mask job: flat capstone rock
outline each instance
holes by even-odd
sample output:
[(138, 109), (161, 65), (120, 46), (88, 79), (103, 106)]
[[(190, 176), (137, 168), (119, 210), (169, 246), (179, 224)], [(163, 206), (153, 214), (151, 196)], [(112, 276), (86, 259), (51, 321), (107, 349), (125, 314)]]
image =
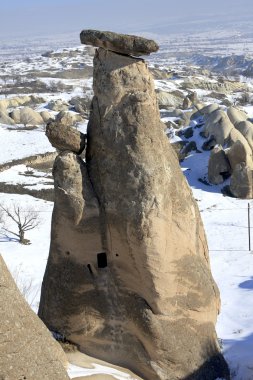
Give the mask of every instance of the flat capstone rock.
[(158, 51), (159, 47), (155, 41), (147, 39), (142, 37), (131, 35), (124, 34), (120, 34), (108, 31), (88, 30), (83, 30), (80, 34), (81, 43), (83, 44), (90, 45), (95, 47), (99, 47), (119, 53), (129, 55), (137, 56), (148, 55), (151, 53)]

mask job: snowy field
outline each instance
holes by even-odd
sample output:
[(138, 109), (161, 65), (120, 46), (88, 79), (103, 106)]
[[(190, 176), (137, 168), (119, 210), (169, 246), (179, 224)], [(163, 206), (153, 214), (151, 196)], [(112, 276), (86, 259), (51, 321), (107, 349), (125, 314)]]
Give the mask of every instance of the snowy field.
[[(216, 327), (217, 333), (226, 359), (230, 368), (232, 379), (237, 380), (253, 380), (252, 355), (253, 347), (253, 233), (251, 228), (252, 238), (252, 251), (249, 251), (248, 226), (248, 203), (251, 207), (250, 216), (253, 226), (253, 200), (241, 200), (221, 195), (221, 189), (225, 184), (218, 186), (205, 185), (197, 179), (207, 179), (207, 167), (209, 152), (204, 152), (200, 154), (193, 154), (182, 162), (182, 169), (192, 189), (194, 196), (198, 203), (208, 240), (212, 273), (220, 291), (221, 299), (221, 310)], [(204, 140), (199, 137), (197, 128), (192, 139), (198, 142), (199, 150)]]
[(1, 149), (0, 150), (0, 164), (14, 160), (19, 159), (38, 154), (49, 152), (54, 152), (55, 150), (51, 145), (48, 140), (43, 130), (35, 130), (31, 131), (19, 130), (13, 130), (5, 126), (1, 125), (0, 132)]

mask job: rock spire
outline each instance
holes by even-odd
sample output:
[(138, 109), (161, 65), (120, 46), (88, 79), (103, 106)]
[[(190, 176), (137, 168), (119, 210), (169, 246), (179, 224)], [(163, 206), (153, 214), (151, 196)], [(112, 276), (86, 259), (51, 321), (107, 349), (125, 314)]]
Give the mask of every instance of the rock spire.
[[(215, 324), (220, 305), (219, 293), (210, 271), (207, 242), (198, 208), (164, 131), (164, 126), (161, 122), (155, 92), (153, 79), (143, 59), (131, 57), (143, 53), (143, 48), (128, 49), (128, 38), (121, 35), (110, 34), (110, 43), (105, 42), (104, 34), (96, 31), (96, 39), (91, 43), (99, 47), (94, 57), (94, 95), (88, 127), (86, 159), (85, 164), (74, 151), (69, 151), (69, 143), (56, 159), (53, 170), (55, 185), (55, 202), (52, 220), (51, 247), (43, 283), (39, 314), (48, 327), (60, 332), (87, 354), (128, 368), (146, 380), (166, 380), (170, 379), (191, 380), (229, 378), (227, 366), (220, 352), (215, 330)], [(89, 43), (90, 30), (81, 33), (82, 42)]]

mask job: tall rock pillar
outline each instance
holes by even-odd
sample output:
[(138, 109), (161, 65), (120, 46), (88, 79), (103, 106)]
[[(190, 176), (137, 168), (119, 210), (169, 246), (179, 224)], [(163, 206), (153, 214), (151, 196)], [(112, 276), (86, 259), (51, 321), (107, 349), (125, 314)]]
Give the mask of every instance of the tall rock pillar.
[[(218, 290), (211, 275), (206, 239), (198, 208), (164, 131), (160, 118), (154, 88), (153, 80), (143, 59), (132, 57), (158, 50), (154, 42), (137, 37), (90, 31), (84, 31), (81, 35), (82, 42), (99, 46), (94, 59), (94, 95), (87, 136), (86, 166), (81, 162), (77, 166), (86, 168), (75, 172), (77, 176), (83, 176), (82, 190), (78, 190), (79, 197), (83, 197), (81, 217), (74, 222), (66, 208), (75, 191), (69, 192), (67, 181), (63, 184), (65, 201), (65, 213), (63, 217), (57, 198), (52, 222), (53, 230), (50, 254), (43, 285), (40, 315), (47, 325), (65, 334), (67, 338), (78, 344), (85, 353), (129, 368), (146, 380), (214, 380), (219, 377), (229, 378), (226, 364), (220, 352), (215, 331), (215, 325), (220, 303)], [(87, 186), (96, 211), (89, 225), (90, 205), (85, 200), (87, 196)], [(70, 254), (66, 257), (66, 237), (70, 228), (72, 239), (67, 243)], [(63, 169), (58, 164), (55, 170), (55, 179)], [(65, 270), (69, 275), (67, 279), (58, 273)], [(87, 234), (88, 225), (94, 234)], [(59, 224), (59, 216), (65, 220)], [(58, 221), (53, 219), (57, 212)], [(72, 177), (69, 171), (65, 175)]]

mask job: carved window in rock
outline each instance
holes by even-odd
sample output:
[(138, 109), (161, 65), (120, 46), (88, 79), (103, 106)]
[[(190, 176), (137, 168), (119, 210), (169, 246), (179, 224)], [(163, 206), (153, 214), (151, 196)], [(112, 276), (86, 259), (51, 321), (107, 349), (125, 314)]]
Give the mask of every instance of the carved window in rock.
[(98, 253), (97, 256), (97, 264), (98, 268), (106, 268), (107, 266), (107, 256), (105, 252), (100, 252), (102, 253)]

